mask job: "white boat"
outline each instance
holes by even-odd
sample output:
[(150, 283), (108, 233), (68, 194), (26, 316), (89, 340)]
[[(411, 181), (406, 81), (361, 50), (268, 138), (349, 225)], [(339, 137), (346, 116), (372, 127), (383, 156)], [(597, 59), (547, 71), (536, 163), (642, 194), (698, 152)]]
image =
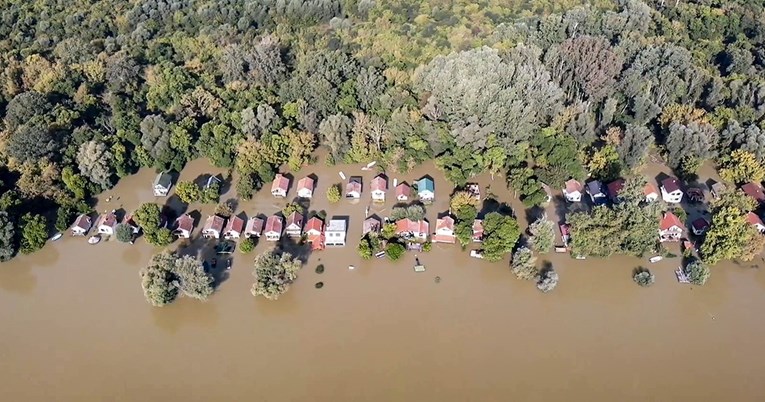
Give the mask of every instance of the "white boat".
[(98, 235), (94, 235), (89, 238), (88, 241), (89, 244), (96, 244), (100, 242), (101, 241), (101, 237)]
[(340, 173), (339, 171), (339, 176), (340, 176), (342, 180), (346, 180), (346, 178), (345, 174), (341, 171)]
[(483, 255), (476, 250), (471, 250), (470, 253), (470, 257), (481, 259), (485, 258), (483, 256)]
[(350, 270), (354, 270), (355, 268), (355, 266), (353, 265), (349, 265), (348, 268)]
[(655, 263), (660, 261), (663, 260), (663, 256), (656, 256), (649, 258), (649, 262), (651, 263)]
[(49, 240), (54, 241), (59, 240), (62, 236), (63, 238), (63, 234), (59, 232), (59, 233), (54, 234), (54, 236)]

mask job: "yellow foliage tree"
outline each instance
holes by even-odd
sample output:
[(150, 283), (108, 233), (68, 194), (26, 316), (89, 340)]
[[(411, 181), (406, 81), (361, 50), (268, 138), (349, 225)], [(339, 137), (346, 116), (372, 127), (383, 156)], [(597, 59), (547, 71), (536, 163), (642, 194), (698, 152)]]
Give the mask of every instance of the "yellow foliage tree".
[(765, 176), (765, 166), (757, 160), (756, 156), (750, 152), (738, 149), (734, 151), (727, 157), (722, 160), (719, 171), (720, 177), (724, 180), (734, 183), (761, 182)]

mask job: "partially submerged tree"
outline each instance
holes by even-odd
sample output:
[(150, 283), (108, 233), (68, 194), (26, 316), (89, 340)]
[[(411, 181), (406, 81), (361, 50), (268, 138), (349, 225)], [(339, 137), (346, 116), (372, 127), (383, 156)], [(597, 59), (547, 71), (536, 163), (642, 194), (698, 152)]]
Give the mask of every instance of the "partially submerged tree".
[(526, 247), (521, 247), (513, 254), (511, 264), (511, 271), (520, 279), (527, 280), (531, 280), (535, 278), (539, 275), (539, 271), (536, 267), (536, 257), (534, 257), (532, 251)]
[(520, 236), (520, 230), (516, 220), (510, 216), (506, 216), (496, 212), (493, 212), (486, 215), (483, 222), (484, 236), (481, 252), (486, 260), (491, 261), (499, 261), (508, 253), (512, 251)]
[(154, 306), (163, 306), (174, 301), (178, 295), (182, 295), (200, 300), (206, 300), (214, 291), (213, 278), (205, 272), (202, 262), (191, 256), (179, 256), (166, 251), (153, 256), (148, 265), (139, 272), (142, 279), (142, 286), (147, 301)]
[(133, 233), (133, 229), (129, 224), (121, 223), (116, 226), (115, 231), (115, 235), (117, 240), (123, 243), (127, 243), (132, 241)]
[(329, 203), (334, 204), (340, 201), (341, 197), (340, 186), (337, 184), (333, 184), (328, 187), (326, 196), (329, 202)]
[(290, 285), (297, 277), (297, 273), (301, 267), (302, 262), (294, 258), (288, 253), (277, 254), (274, 250), (270, 250), (256, 257), (255, 262), (255, 268), (253, 274), (256, 279), (251, 291), (254, 296), (262, 296), (270, 300), (276, 300), (280, 296), (289, 290)]
[(0, 262), (4, 262), (9, 260), (16, 254), (15, 235), (15, 226), (10, 220), (7, 211), (0, 211)]
[(707, 265), (698, 260), (693, 260), (685, 266), (684, 270), (689, 280), (692, 284), (700, 286), (704, 285), (710, 276), (711, 272)]
[(202, 191), (199, 186), (195, 183), (190, 181), (180, 181), (176, 186), (175, 190), (175, 194), (179, 197), (181, 201), (188, 204), (199, 201), (202, 196)]
[(553, 246), (555, 239), (555, 224), (548, 219), (545, 214), (529, 226), (529, 232), (531, 236), (529, 240), (532, 247), (535, 251), (542, 253), (549, 252)]
[(544, 293), (552, 291), (557, 285), (559, 278), (558, 274), (552, 267), (548, 267), (542, 271), (537, 279), (537, 288)]
[(113, 183), (112, 179), (114, 162), (112, 153), (108, 151), (104, 143), (92, 140), (84, 143), (80, 146), (78, 156), (78, 166), (83, 175), (89, 178), (91, 182), (97, 185), (102, 189), (107, 189), (112, 187)]
[(47, 220), (41, 215), (36, 215), (28, 213), (22, 217), (22, 235), (20, 251), (24, 254), (29, 254), (42, 248), (47, 240), (48, 239)]
[(655, 275), (646, 269), (641, 267), (635, 270), (633, 277), (634, 282), (638, 284), (639, 286), (643, 287), (647, 287), (652, 285), (655, 281)]
[(705, 264), (713, 265), (722, 260), (729, 259), (735, 259), (750, 260), (760, 253), (765, 245), (765, 240), (761, 234), (747, 222), (746, 216), (748, 212), (755, 209), (755, 201), (739, 191), (723, 193), (720, 198), (712, 203), (712, 219), (710, 228), (706, 234), (704, 242), (701, 247), (701, 257)]

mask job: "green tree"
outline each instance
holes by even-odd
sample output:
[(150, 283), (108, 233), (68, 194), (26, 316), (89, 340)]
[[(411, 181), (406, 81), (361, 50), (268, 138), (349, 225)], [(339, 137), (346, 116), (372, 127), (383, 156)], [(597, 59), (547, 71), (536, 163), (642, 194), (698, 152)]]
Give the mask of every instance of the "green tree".
[(202, 191), (198, 185), (190, 181), (180, 181), (176, 186), (175, 190), (175, 194), (179, 197), (181, 201), (188, 204), (193, 203), (199, 201), (202, 197)]
[(537, 288), (544, 293), (552, 291), (557, 285), (559, 278), (558, 273), (551, 268), (546, 268), (548, 269), (543, 270), (538, 278)]
[(300, 204), (296, 203), (289, 203), (285, 205), (285, 206), (282, 210), (283, 215), (286, 217), (290, 216), (292, 213), (297, 212), (302, 214), (303, 212), (303, 208)]
[(154, 306), (160, 307), (173, 302), (179, 294), (199, 300), (207, 300), (214, 291), (214, 279), (206, 273), (201, 262), (192, 256), (179, 256), (166, 251), (153, 256), (148, 265), (139, 272), (142, 282), (142, 287), (147, 301)]
[(340, 201), (341, 197), (340, 186), (337, 184), (333, 184), (328, 187), (327, 192), (327, 197), (328, 201), (332, 204), (334, 204)]
[(532, 251), (526, 247), (521, 247), (513, 254), (511, 264), (511, 270), (519, 279), (528, 280), (534, 279), (539, 275), (539, 271), (536, 267), (536, 257), (534, 257)]
[(389, 242), (386, 247), (386, 254), (388, 258), (392, 261), (397, 261), (402, 257), (405, 252), (405, 247), (401, 244), (394, 242)]
[(302, 264), (300, 260), (293, 258), (291, 254), (285, 253), (278, 255), (275, 251), (271, 250), (259, 255), (255, 260), (255, 266), (253, 274), (256, 279), (251, 291), (254, 296), (262, 296), (270, 300), (276, 300), (280, 296), (288, 291), (290, 286), (297, 277), (297, 273), (300, 269)]
[(655, 275), (646, 269), (641, 267), (636, 270), (633, 276), (633, 281), (642, 287), (648, 287), (652, 285), (655, 281)]
[(9, 260), (14, 256), (16, 252), (15, 235), (16, 231), (15, 226), (9, 218), (7, 211), (0, 211), (0, 262), (4, 262)]
[(553, 246), (555, 239), (555, 225), (552, 221), (548, 220), (546, 214), (534, 222), (529, 227), (529, 233), (531, 234), (530, 243), (534, 251), (542, 253), (549, 252)]
[(256, 189), (256, 184), (252, 174), (242, 174), (237, 182), (236, 189), (237, 196), (238, 196), (246, 200), (252, 199), (252, 194)]
[(746, 216), (749, 211), (754, 210), (754, 201), (741, 192), (727, 192), (712, 204), (712, 219), (710, 228), (706, 234), (704, 242), (701, 247), (701, 257), (705, 264), (713, 265), (722, 260), (729, 259), (735, 259), (750, 260), (762, 251), (765, 241), (760, 233), (747, 222)]
[(254, 250), (255, 246), (256, 246), (256, 242), (254, 238), (250, 237), (251, 238), (246, 238), (239, 243), (239, 251), (244, 254), (247, 254)]
[(700, 286), (704, 285), (710, 276), (711, 272), (708, 266), (697, 260), (694, 260), (685, 266), (684, 270), (689, 280), (692, 284)]
[(210, 204), (211, 203), (218, 203), (220, 196), (220, 182), (217, 180), (213, 180), (208, 183), (208, 185), (202, 190), (200, 199), (202, 203)]
[(381, 230), (381, 234), (382, 238), (387, 240), (390, 239), (394, 238), (396, 235), (396, 225), (393, 223), (387, 223), (382, 226)]
[(483, 225), (484, 229), (484, 239), (482, 245), (482, 253), (487, 261), (498, 261), (502, 259), (504, 255), (512, 251), (520, 236), (520, 230), (516, 220), (509, 216), (502, 215), (496, 212), (492, 212), (485, 216)]
[(161, 223), (161, 209), (159, 205), (155, 203), (144, 203), (133, 213), (133, 220), (146, 232), (152, 232), (159, 228)]
[(148, 243), (156, 247), (164, 247), (172, 243), (173, 239), (172, 233), (169, 229), (165, 228), (160, 228), (150, 231), (144, 231), (144, 237), (147, 242)]
[(367, 236), (364, 236), (360, 241), (357, 247), (358, 255), (363, 259), (367, 260), (371, 259), (373, 255), (373, 251)]
[(231, 201), (227, 200), (219, 203), (218, 204), (215, 209), (215, 214), (225, 218), (229, 218), (233, 215), (234, 211), (233, 206)]
[(172, 271), (175, 277), (174, 284), (184, 296), (204, 301), (214, 292), (214, 279), (205, 272), (202, 262), (191, 256), (187, 255), (180, 257), (176, 256)]
[(41, 215), (35, 215), (28, 213), (22, 216), (22, 235), (20, 251), (24, 254), (29, 254), (42, 248), (47, 240), (48, 237), (47, 224), (46, 218)]
[(733, 151), (730, 155), (723, 158), (720, 165), (719, 174), (722, 179), (733, 183), (740, 184), (750, 182), (760, 183), (765, 177), (765, 166), (750, 152), (738, 149)]
[(118, 241), (125, 243), (131, 242), (133, 235), (133, 229), (129, 224), (121, 223), (116, 226), (115, 235)]
[(457, 239), (460, 243), (462, 247), (465, 247), (472, 242), (473, 238), (473, 221), (459, 221), (455, 227), (455, 235)]
[(456, 216), (457, 220), (472, 221), (477, 217), (477, 212), (478, 200), (470, 193), (466, 191), (458, 191), (453, 194), (450, 200), (450, 208), (452, 213)]

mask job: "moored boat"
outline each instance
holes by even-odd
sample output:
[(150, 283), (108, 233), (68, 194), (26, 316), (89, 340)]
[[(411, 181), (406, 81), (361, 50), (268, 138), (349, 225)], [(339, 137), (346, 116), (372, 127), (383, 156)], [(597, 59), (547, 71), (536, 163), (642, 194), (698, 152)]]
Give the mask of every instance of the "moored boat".
[(96, 244), (100, 242), (101, 241), (101, 237), (98, 235), (94, 235), (89, 238), (88, 241), (89, 244)]
[(60, 239), (63, 235), (63, 234), (59, 232), (55, 234), (54, 234), (50, 240), (52, 241), (56, 241)]

